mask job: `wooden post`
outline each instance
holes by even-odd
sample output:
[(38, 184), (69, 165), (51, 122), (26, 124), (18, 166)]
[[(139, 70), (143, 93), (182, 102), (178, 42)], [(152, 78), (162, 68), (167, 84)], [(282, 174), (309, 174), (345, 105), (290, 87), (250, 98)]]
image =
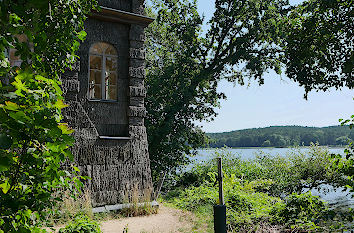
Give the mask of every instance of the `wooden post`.
[(154, 196), (154, 200), (158, 200), (156, 199), (158, 198), (161, 191), (162, 186), (166, 176), (167, 172), (167, 170), (163, 171), (162, 172), (161, 170), (160, 175), (157, 186), (155, 192)]
[(224, 203), (223, 186), (223, 181), (222, 164), (222, 158), (217, 158), (218, 164), (218, 176), (219, 192), (219, 205), (223, 205), (226, 203)]
[(217, 158), (218, 170), (218, 174), (219, 194), (219, 205), (215, 205), (214, 208), (214, 229), (215, 233), (225, 233), (227, 232), (226, 227), (226, 207), (224, 202), (223, 187), (223, 183), (222, 164), (222, 160), (221, 158)]

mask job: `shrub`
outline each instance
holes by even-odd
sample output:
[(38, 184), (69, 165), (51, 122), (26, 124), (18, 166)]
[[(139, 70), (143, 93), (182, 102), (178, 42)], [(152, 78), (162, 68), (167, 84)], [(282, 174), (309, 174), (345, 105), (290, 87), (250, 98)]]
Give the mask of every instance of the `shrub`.
[(296, 227), (311, 230), (319, 230), (321, 225), (325, 225), (326, 220), (333, 216), (333, 213), (328, 209), (328, 205), (317, 196), (312, 196), (310, 192), (302, 194), (292, 194), (288, 196), (285, 203), (279, 203), (273, 208), (272, 213), (272, 221), (276, 223), (280, 223), (292, 228)]
[[(235, 175), (229, 175), (225, 174), (224, 183), (224, 196), (227, 209), (228, 226), (230, 230), (240, 231), (244, 229), (252, 230), (252, 229), (265, 219), (269, 219), (272, 206), (276, 203), (281, 202), (280, 198), (272, 197), (265, 193), (258, 192), (259, 187), (263, 186), (266, 190), (271, 182), (266, 180), (260, 180), (251, 182), (239, 180)], [(179, 192), (179, 194), (172, 197), (170, 195), (170, 201), (178, 207), (192, 211), (196, 211), (202, 208), (211, 210), (213, 205), (218, 202), (218, 189), (215, 183), (217, 174), (214, 172), (209, 172), (208, 177), (206, 182), (198, 187), (192, 186)]]
[(92, 220), (88, 217), (84, 215), (79, 215), (64, 228), (59, 229), (59, 233), (101, 233), (101, 230), (99, 224), (95, 221)]
[[(342, 187), (350, 181), (346, 180), (342, 173), (332, 168), (331, 156), (326, 149), (313, 145), (307, 154), (296, 149), (286, 156), (273, 156), (261, 153), (253, 160), (244, 160), (227, 152), (215, 153), (223, 158), (224, 186), (224, 197), (227, 208), (227, 215), (229, 230), (237, 232), (253, 232), (259, 229), (274, 229), (287, 231), (293, 228), (300, 231), (335, 230), (341, 227), (342, 223), (352, 219), (344, 215), (352, 214), (347, 210), (342, 213), (332, 210), (318, 197), (313, 196), (309, 193), (303, 194), (303, 190), (314, 188), (320, 189), (322, 184), (328, 184), (337, 187)], [(212, 206), (218, 202), (218, 191), (216, 183), (217, 170), (215, 160), (211, 160), (197, 165), (186, 171), (176, 176), (175, 187), (164, 197), (178, 207), (199, 213), (205, 212), (205, 217), (212, 221)]]
[[(66, 188), (72, 190), (79, 188), (82, 184), (77, 176), (78, 168), (61, 169), (64, 162), (73, 158), (69, 148), (74, 140), (69, 135), (72, 131), (62, 122), (61, 109), (65, 107), (60, 86), (59, 76), (65, 69), (69, 69), (77, 57), (75, 53), (85, 36), (84, 23), (86, 16), (96, 4), (95, 0), (42, 1), (32, 0), (15, 1), (11, 0), (1, 0), (0, 5), (0, 131), (0, 232), (40, 232), (48, 208), (53, 207), (59, 199), (53, 197), (53, 193)], [(7, 56), (12, 50), (22, 63), (11, 66)]]

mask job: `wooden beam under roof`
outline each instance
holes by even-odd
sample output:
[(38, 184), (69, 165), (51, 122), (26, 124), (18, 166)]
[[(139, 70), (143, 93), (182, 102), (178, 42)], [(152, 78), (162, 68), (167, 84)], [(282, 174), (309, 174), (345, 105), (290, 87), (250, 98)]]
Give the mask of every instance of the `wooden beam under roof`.
[(155, 20), (154, 18), (149, 17), (133, 13), (115, 9), (106, 7), (100, 6), (101, 11), (93, 11), (89, 16), (90, 18), (94, 18), (106, 21), (116, 22), (130, 24), (136, 24), (144, 26), (147, 26)]

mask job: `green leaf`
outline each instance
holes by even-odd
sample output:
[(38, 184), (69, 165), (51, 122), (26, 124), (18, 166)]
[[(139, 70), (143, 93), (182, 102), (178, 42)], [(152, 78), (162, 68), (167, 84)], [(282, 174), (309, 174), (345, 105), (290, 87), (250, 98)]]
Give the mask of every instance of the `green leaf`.
[(74, 130), (68, 127), (68, 125), (64, 123), (62, 123), (58, 125), (58, 128), (61, 129), (62, 133), (65, 134), (70, 134), (74, 132)]
[(70, 105), (65, 104), (62, 100), (58, 100), (54, 105), (54, 107), (59, 108), (57, 109), (62, 109), (69, 106)]
[(84, 41), (87, 35), (87, 34), (84, 30), (82, 31), (81, 31), (77, 34), (78, 38), (82, 41)]
[(4, 156), (0, 156), (0, 172), (8, 170), (11, 164), (12, 160), (8, 157), (6, 155)]
[(13, 142), (12, 138), (9, 136), (5, 134), (0, 134), (0, 149), (2, 149), (6, 150), (10, 148)]
[(31, 119), (28, 117), (27, 117), (25, 113), (21, 111), (17, 111), (19, 112), (11, 112), (10, 111), (9, 116), (14, 119), (18, 122), (22, 124), (25, 124), (26, 121), (30, 121)]
[(0, 183), (0, 188), (5, 195), (9, 190), (11, 187), (8, 181), (9, 180), (5, 180), (5, 182), (1, 184)]
[(15, 111), (19, 109), (19, 106), (17, 104), (10, 101), (7, 101), (5, 102), (6, 106), (4, 106), (4, 108), (10, 110)]
[(78, 167), (74, 166), (73, 165), (73, 169), (77, 172), (80, 172), (80, 169)]

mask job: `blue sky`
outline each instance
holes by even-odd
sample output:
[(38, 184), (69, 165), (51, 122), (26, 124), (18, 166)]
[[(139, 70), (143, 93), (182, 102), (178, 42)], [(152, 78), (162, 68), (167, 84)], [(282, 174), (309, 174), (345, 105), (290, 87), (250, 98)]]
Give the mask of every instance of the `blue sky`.
[[(261, 86), (254, 84), (247, 88), (246, 86), (240, 87), (224, 81), (219, 84), (219, 90), (225, 93), (228, 99), (221, 102), (221, 108), (217, 109), (218, 115), (213, 122), (205, 122), (199, 123), (203, 130), (207, 132), (221, 132), (249, 128), (254, 128), (278, 125), (290, 125), (317, 126), (319, 127), (333, 125), (338, 125), (338, 119), (343, 118), (347, 118), (354, 113), (354, 90), (345, 89), (341, 91), (331, 90), (328, 92), (311, 92), (308, 97), (307, 101), (303, 98), (304, 90), (285, 76), (280, 76), (272, 72), (265, 75), (265, 84)], [(214, 0), (198, 0), (198, 10), (208, 18), (212, 16), (214, 9)], [(298, 0), (294, 0), (290, 3), (295, 4), (302, 2)]]

